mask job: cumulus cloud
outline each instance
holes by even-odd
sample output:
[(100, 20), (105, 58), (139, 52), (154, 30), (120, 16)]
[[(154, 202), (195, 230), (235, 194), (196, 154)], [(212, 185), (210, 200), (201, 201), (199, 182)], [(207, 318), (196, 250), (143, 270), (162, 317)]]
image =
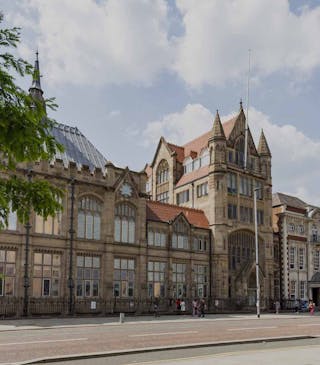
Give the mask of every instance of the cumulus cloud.
[[(316, 204), (320, 204), (320, 198), (316, 182), (320, 180), (320, 171), (315, 167), (320, 165), (320, 141), (312, 139), (304, 134), (295, 127), (289, 124), (283, 125), (279, 125), (272, 121), (268, 115), (254, 108), (249, 108), (249, 119), (250, 129), (257, 146), (262, 128), (263, 129), (267, 139), (272, 154), (273, 176), (274, 191), (279, 191), (285, 193), (296, 195), (310, 203)], [(160, 120), (150, 122), (143, 133), (143, 140), (149, 141), (145, 143), (147, 146), (156, 144), (159, 140), (160, 136), (163, 135), (167, 141), (177, 144), (183, 144), (210, 130), (215, 116), (206, 108), (200, 104), (188, 104), (182, 111), (166, 115)], [(233, 112), (220, 118), (224, 122), (232, 117), (237, 113)]]
[(16, 16), (21, 20), (26, 11), (28, 16), (33, 10), (34, 26), (38, 36), (32, 46), (38, 45), (41, 55), (41, 59), (46, 69), (46, 78), (57, 83), (64, 82), (70, 82), (76, 84), (102, 85), (106, 83), (139, 83), (145, 85), (149, 85), (161, 70), (167, 67), (171, 60), (171, 52), (167, 34), (168, 23), (167, 16), (167, 3), (163, 0), (148, 1), (144, 0), (127, 1), (123, 0), (104, 0), (97, 2), (93, 0), (27, 0)]
[(194, 138), (195, 135), (200, 135), (208, 131), (210, 123), (212, 122), (212, 116), (210, 111), (200, 104), (188, 104), (183, 111), (165, 115), (162, 120), (154, 121), (150, 122), (147, 127), (143, 132), (143, 144), (146, 146), (157, 144), (159, 140), (160, 136), (164, 136), (167, 140), (176, 144), (182, 144)]
[[(8, 16), (16, 24), (32, 30), (36, 35), (28, 45), (33, 51), (38, 45), (46, 74), (46, 78), (57, 83), (66, 82), (95, 85), (132, 83), (150, 86), (163, 71), (172, 72), (181, 78), (190, 86), (196, 88), (206, 84), (218, 85), (230, 80), (243, 80), (247, 72), (247, 49), (252, 48), (253, 75), (257, 77), (268, 75), (276, 71), (295, 71), (290, 78), (303, 79), (320, 65), (320, 43), (317, 39), (320, 32), (320, 5), (311, 9), (303, 7), (298, 15), (290, 11), (289, 0), (175, 0), (177, 12), (175, 17), (170, 16), (172, 8), (167, 0), (45, 0), (20, 0), (21, 6)], [(23, 56), (30, 55), (30, 50), (23, 49)]]
[(320, 65), (320, 43), (317, 39), (320, 32), (320, 6), (311, 9), (304, 7), (298, 16), (290, 11), (288, 0), (236, 0), (232, 1), (216, 0), (176, 0), (177, 6), (181, 13), (185, 32), (183, 36), (177, 39), (175, 69), (178, 74), (191, 86), (198, 87), (204, 84), (221, 84), (228, 80), (243, 79), (247, 72), (248, 64), (248, 48), (252, 49), (253, 68), (255, 75), (268, 75), (276, 71), (287, 71), (294, 70), (303, 74), (307, 74)]

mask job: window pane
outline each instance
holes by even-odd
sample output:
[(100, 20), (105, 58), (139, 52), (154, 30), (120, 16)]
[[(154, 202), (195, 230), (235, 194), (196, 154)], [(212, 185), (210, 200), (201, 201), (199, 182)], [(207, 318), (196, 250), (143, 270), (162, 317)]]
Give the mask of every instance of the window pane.
[(52, 258), (51, 254), (44, 254), (43, 257), (43, 264), (46, 265), (51, 265), (52, 263), (51, 258), (52, 260)]
[(93, 238), (93, 218), (92, 214), (88, 213), (87, 212), (86, 221), (86, 238), (89, 239)]
[(14, 251), (7, 251), (7, 259), (6, 261), (10, 263), (15, 263), (16, 252)]
[(77, 266), (79, 267), (83, 267), (84, 265), (84, 256), (77, 256)]
[(100, 227), (101, 223), (100, 216), (96, 214), (95, 213), (94, 220), (94, 239), (99, 240), (100, 238)]
[(95, 268), (99, 268), (100, 266), (100, 257), (93, 257), (93, 267)]
[(40, 297), (41, 295), (41, 283), (42, 279), (40, 278), (34, 278), (33, 281), (33, 296), (36, 297)]
[(60, 260), (60, 255), (54, 254), (53, 257), (53, 265), (56, 266), (60, 266), (61, 261)]
[(5, 260), (5, 251), (4, 250), (0, 250), (0, 262), (4, 262)]
[(50, 280), (48, 279), (44, 279), (43, 282), (43, 296), (49, 296), (50, 294)]
[(123, 218), (122, 221), (122, 228), (121, 226), (122, 232), (122, 237), (121, 242), (128, 242), (128, 223), (127, 219)]
[(78, 214), (78, 237), (80, 238), (84, 238), (85, 226), (85, 217), (84, 213), (80, 211)]
[(115, 237), (114, 237), (116, 242), (120, 242), (121, 240), (121, 234), (120, 236), (121, 230), (121, 222), (119, 218), (117, 216), (115, 219), (115, 231), (114, 233)]
[(120, 267), (120, 259), (114, 259), (114, 267), (115, 269), (119, 269)]
[(129, 243), (134, 243), (135, 239), (135, 222), (131, 219), (129, 222)]
[(92, 267), (92, 257), (90, 257), (86, 256), (85, 259), (85, 267)]

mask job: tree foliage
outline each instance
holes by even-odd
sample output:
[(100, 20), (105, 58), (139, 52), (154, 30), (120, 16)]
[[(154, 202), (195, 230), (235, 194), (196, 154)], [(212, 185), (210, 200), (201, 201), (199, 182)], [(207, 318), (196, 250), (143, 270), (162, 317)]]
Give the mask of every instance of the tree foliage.
[(21, 58), (16, 57), (11, 53), (18, 45), (20, 41), (20, 29), (15, 27), (8, 29), (1, 28), (3, 16), (0, 12), (0, 228), (7, 224), (8, 215), (11, 210), (17, 213), (18, 219), (23, 223), (27, 222), (31, 208), (38, 214), (46, 217), (50, 215), (54, 216), (61, 208), (58, 198), (62, 196), (62, 190), (52, 185), (46, 180), (33, 178), (28, 180), (24, 173), (35, 161), (52, 159), (58, 150), (62, 151), (63, 147), (57, 143), (50, 132), (55, 122), (47, 117), (46, 110), (50, 109), (54, 110), (56, 106), (53, 99), (42, 100), (34, 97), (18, 86), (14, 75), (21, 77), (34, 77), (36, 71), (31, 64)]

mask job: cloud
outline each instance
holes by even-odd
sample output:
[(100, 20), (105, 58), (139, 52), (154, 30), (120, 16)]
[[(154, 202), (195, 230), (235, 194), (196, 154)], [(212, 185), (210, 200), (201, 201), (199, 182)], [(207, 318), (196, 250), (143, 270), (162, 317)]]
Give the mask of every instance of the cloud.
[[(320, 141), (310, 138), (293, 126), (288, 124), (284, 125), (279, 125), (272, 121), (268, 115), (251, 107), (249, 110), (249, 123), (252, 134), (257, 146), (262, 128), (263, 129), (267, 139), (272, 155), (273, 180), (274, 190), (298, 196), (311, 204), (320, 204), (320, 198), (318, 190), (318, 186), (315, 182), (320, 180), (320, 170), (316, 167), (320, 165)], [(206, 108), (200, 104), (188, 104), (182, 111), (165, 115), (162, 119), (155, 121), (149, 123), (143, 134), (143, 139), (145, 141), (145, 146), (156, 145), (161, 135), (163, 135), (167, 141), (180, 145), (185, 143), (210, 130), (215, 116)], [(224, 122), (232, 117), (237, 113), (233, 112), (220, 118)]]
[(135, 83), (150, 85), (154, 79), (168, 64), (172, 58), (167, 33), (168, 24), (167, 17), (167, 3), (163, 0), (148, 1), (144, 0), (127, 1), (123, 0), (103, 0), (98, 2), (91, 0), (27, 0), (16, 14), (24, 25), (29, 24), (22, 20), (24, 14), (29, 17), (31, 12), (34, 21), (33, 28), (37, 33), (37, 37), (32, 46), (38, 45), (41, 59), (46, 71), (46, 76), (51, 82), (60, 83), (66, 82), (76, 84), (102, 85), (108, 83), (114, 84)]
[[(76, 0), (20, 0), (20, 6), (7, 15), (17, 25), (22, 25), (26, 30), (34, 32), (34, 37), (29, 37), (29, 48), (33, 50), (38, 46), (44, 71), (49, 82), (91, 85), (118, 84), (128, 83), (149, 86), (165, 71), (177, 75), (191, 87), (196, 88), (206, 85), (220, 85), (228, 81), (242, 81), (246, 78), (248, 63), (247, 49), (252, 48), (252, 76), (257, 78), (279, 71), (291, 72), (290, 79), (305, 80), (315, 68), (320, 66), (320, 44), (316, 35), (320, 33), (320, 6), (309, 8), (305, 6), (296, 14), (290, 11), (289, 0), (175, 0), (176, 8), (166, 0)], [(22, 55), (31, 55), (25, 48)]]
[(107, 117), (111, 119), (112, 118), (118, 117), (121, 113), (120, 110), (113, 110), (109, 112), (107, 116)]
[(288, 0), (236, 0), (232, 1), (216, 0), (176, 0), (177, 6), (181, 13), (185, 31), (183, 36), (176, 39), (176, 58), (174, 68), (183, 80), (193, 87), (199, 87), (205, 84), (222, 84), (230, 80), (243, 80), (247, 74), (248, 64), (248, 48), (252, 49), (252, 62), (253, 74), (261, 76), (268, 75), (276, 71), (289, 71), (294, 70), (299, 73), (308, 74), (320, 65), (320, 43), (317, 39), (316, 34), (320, 35), (320, 6), (312, 9), (304, 7), (298, 15), (290, 11)]
[(212, 123), (212, 115), (210, 111), (200, 104), (188, 104), (183, 111), (166, 115), (162, 120), (150, 122), (147, 127), (143, 132), (143, 144), (146, 146), (154, 145), (158, 143), (160, 136), (163, 135), (167, 140), (177, 144), (182, 144), (194, 138), (196, 130), (196, 136), (206, 132), (210, 127), (210, 123)]

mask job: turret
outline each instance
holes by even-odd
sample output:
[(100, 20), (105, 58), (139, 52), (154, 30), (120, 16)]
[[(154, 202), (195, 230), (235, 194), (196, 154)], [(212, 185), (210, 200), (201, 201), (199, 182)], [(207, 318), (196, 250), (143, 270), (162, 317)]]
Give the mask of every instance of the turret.
[(33, 78), (31, 88), (30, 86), (29, 91), (30, 95), (36, 99), (43, 101), (43, 91), (41, 87), (40, 76), (40, 71), (38, 55), (38, 50), (36, 53), (36, 58), (34, 68)]
[(212, 136), (208, 141), (211, 158), (210, 164), (213, 171), (220, 170), (224, 170), (226, 167), (226, 139), (222, 124), (220, 118), (218, 110), (217, 110), (212, 130)]

